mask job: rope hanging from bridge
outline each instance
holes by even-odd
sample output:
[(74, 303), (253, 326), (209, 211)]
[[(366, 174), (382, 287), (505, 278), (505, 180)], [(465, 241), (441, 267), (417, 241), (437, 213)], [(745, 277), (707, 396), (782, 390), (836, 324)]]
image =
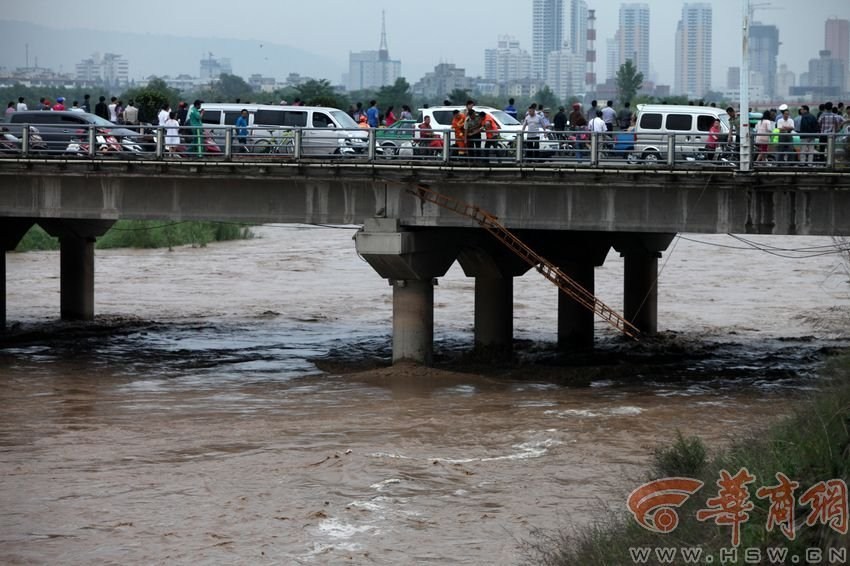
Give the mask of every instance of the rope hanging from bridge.
[(518, 256), (560, 289), (565, 294), (627, 336), (635, 340), (640, 340), (640, 330), (563, 272), (556, 266), (530, 248), (498, 221), (496, 216), (476, 206), (442, 194), (418, 184), (416, 190), (410, 189), (406, 191), (424, 201), (432, 203), (475, 221)]

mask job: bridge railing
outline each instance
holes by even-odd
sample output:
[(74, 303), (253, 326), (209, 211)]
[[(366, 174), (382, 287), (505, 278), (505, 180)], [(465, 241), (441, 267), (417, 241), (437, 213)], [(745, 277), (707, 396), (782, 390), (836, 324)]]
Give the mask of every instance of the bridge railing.
[[(339, 159), (371, 163), (411, 162), (425, 164), (464, 166), (592, 167), (597, 168), (629, 166), (666, 169), (704, 167), (737, 167), (741, 158), (738, 140), (721, 135), (716, 138), (683, 134), (645, 136), (627, 132), (596, 133), (577, 131), (531, 133), (527, 131), (509, 132), (500, 131), (482, 132), (480, 139), (457, 137), (453, 132), (415, 128), (345, 129), (330, 127), (297, 127), (271, 126), (240, 128), (235, 126), (207, 125), (198, 128), (157, 126), (78, 127), (71, 131), (44, 125), (15, 125), (17, 130), (0, 131), (0, 158), (26, 159), (59, 158), (81, 160), (104, 159), (152, 161), (194, 160), (245, 163)], [(768, 167), (811, 167), (830, 170), (850, 167), (850, 127), (832, 134), (774, 134), (753, 137), (751, 163), (756, 170)]]

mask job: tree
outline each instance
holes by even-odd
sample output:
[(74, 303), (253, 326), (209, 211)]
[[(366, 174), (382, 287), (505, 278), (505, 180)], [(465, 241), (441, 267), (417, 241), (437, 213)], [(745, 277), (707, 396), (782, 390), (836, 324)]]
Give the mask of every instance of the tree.
[(152, 78), (146, 87), (129, 89), (123, 93), (122, 98), (126, 103), (130, 99), (134, 100), (134, 104), (139, 110), (139, 118), (140, 122), (151, 122), (155, 120), (160, 109), (166, 104), (176, 107), (180, 94), (178, 90), (168, 87), (164, 80), (157, 78)]
[(380, 108), (385, 111), (391, 106), (395, 107), (395, 114), (398, 115), (402, 105), (408, 105), (412, 107), (413, 101), (409, 83), (403, 77), (399, 77), (393, 85), (381, 87), (376, 94), (375, 98), (378, 102)]
[(448, 100), (450, 100), (453, 105), (464, 105), (467, 100), (471, 99), (471, 95), (467, 90), (455, 88), (448, 96)]
[(633, 100), (637, 93), (642, 88), (644, 78), (643, 74), (638, 71), (631, 60), (627, 60), (620, 67), (616, 74), (616, 80), (620, 103), (629, 102)]
[(547, 109), (553, 109), (559, 107), (559, 102), (558, 98), (547, 84), (541, 89), (533, 97), (540, 107), (541, 106), (540, 110)]
[(340, 95), (334, 90), (329, 81), (325, 79), (317, 80), (310, 79), (296, 88), (297, 95), (304, 103), (317, 106), (325, 106), (344, 109), (349, 104), (345, 97)]

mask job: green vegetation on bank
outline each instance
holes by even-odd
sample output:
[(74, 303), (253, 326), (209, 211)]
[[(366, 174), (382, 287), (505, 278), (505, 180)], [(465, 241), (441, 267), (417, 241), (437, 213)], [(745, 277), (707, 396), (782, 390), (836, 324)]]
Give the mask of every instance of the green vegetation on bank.
[[(835, 480), (850, 482), (850, 353), (832, 362), (824, 371), (828, 384), (810, 399), (801, 401), (794, 414), (764, 431), (759, 431), (711, 457), (699, 439), (678, 437), (673, 446), (656, 451), (648, 481), (675, 477), (692, 478), (704, 482), (703, 487), (676, 510), (679, 522), (674, 531), (665, 534), (655, 533), (643, 528), (627, 510), (625, 497), (620, 508), (593, 526), (573, 532), (537, 532), (534, 539), (527, 543), (528, 564), (551, 566), (581, 565), (672, 564), (690, 563), (680, 554), (672, 561), (666, 561), (655, 550), (670, 548), (702, 549), (699, 564), (770, 564), (768, 549), (786, 549), (790, 563), (790, 556), (806, 557), (807, 549), (821, 549), (824, 564), (829, 564), (830, 549), (834, 552), (850, 547), (850, 534), (843, 535), (820, 523), (808, 527), (804, 522), (812, 511), (812, 504), (799, 501), (805, 492), (820, 482)], [(731, 549), (732, 524), (717, 526), (712, 519), (702, 522), (696, 519), (697, 511), (712, 507), (707, 500), (718, 497), (722, 469), (734, 477), (743, 467), (756, 479), (746, 487), (754, 507), (740, 529), (740, 542), (736, 559), (732, 561), (727, 553), (721, 561), (721, 549)], [(800, 482), (795, 492), (795, 539), (789, 541), (777, 525), (771, 530), (766, 529), (771, 508), (770, 499), (756, 497), (758, 488), (780, 485), (776, 473), (782, 473), (791, 481)], [(630, 549), (652, 549), (645, 561), (637, 561), (630, 553)], [(751, 561), (746, 561), (745, 550), (751, 553)], [(753, 562), (756, 552), (760, 553), (760, 560)]]
[[(96, 248), (100, 249), (121, 248), (169, 248), (182, 245), (204, 246), (211, 242), (253, 238), (253, 234), (248, 227), (240, 224), (219, 222), (173, 222), (120, 220), (103, 236), (97, 239)], [(51, 236), (37, 225), (28, 231), (15, 250), (19, 252), (42, 250), (55, 250), (59, 248), (58, 239)]]

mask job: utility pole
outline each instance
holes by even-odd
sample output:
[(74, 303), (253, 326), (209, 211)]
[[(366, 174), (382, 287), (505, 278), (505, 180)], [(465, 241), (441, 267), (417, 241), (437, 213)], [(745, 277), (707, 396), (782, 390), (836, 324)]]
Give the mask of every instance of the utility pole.
[(740, 98), (739, 121), (740, 151), (740, 172), (749, 172), (751, 168), (751, 136), (749, 120), (749, 34), (751, 10), (750, 5), (750, 0), (742, 0), (742, 15), (743, 19), (742, 36), (742, 62), (740, 68)]

